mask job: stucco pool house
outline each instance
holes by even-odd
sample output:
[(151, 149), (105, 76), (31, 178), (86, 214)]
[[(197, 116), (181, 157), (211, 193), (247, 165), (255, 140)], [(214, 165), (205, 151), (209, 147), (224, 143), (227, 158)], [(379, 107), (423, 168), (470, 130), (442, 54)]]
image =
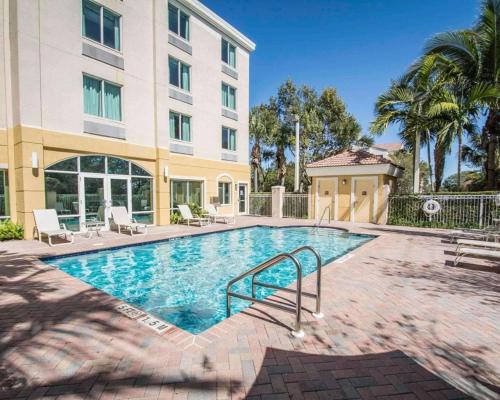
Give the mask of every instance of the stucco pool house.
[(254, 43), (198, 1), (188, 0), (139, 2), (110, 0), (46, 2), (0, 0), (0, 59), (5, 60), (0, 66), (0, 110), (0, 218), (9, 217), (25, 226), (26, 237), (31, 237), (33, 230), (33, 208), (55, 208), (62, 223), (77, 231), (86, 219), (113, 205), (124, 205), (133, 217), (149, 224), (165, 225), (169, 223), (171, 209), (180, 203), (194, 202), (200, 205), (216, 201), (221, 204), (222, 213), (246, 213), (250, 177), (248, 159), (249, 55), (255, 48)]

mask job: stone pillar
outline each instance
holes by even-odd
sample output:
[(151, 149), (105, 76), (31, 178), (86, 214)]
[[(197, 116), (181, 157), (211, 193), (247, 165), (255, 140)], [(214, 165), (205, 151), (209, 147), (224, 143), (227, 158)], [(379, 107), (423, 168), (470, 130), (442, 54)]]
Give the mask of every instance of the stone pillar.
[(285, 191), (285, 187), (283, 186), (273, 186), (272, 189), (272, 217), (275, 218), (282, 218), (283, 216), (283, 200)]
[(156, 173), (156, 225), (166, 225), (170, 224), (170, 181), (169, 177), (170, 173), (169, 168), (169, 154), (168, 150), (157, 148)]
[(380, 214), (377, 222), (380, 224), (386, 225), (387, 224), (388, 216), (389, 194), (390, 196), (390, 187), (388, 184), (384, 184), (382, 188), (382, 203), (379, 208), (380, 210)]

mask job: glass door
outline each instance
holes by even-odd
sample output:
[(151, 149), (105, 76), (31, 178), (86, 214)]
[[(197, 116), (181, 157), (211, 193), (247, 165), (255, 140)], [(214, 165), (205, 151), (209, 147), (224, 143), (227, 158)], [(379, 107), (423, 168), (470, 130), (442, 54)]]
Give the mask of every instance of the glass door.
[(106, 190), (104, 182), (104, 177), (84, 174), (82, 177), (82, 183), (81, 188), (82, 192), (80, 197), (82, 200), (82, 222), (100, 222), (104, 223), (107, 222), (105, 217), (106, 199)]
[(238, 210), (240, 214), (246, 214), (247, 212), (247, 184), (239, 184), (238, 187), (238, 202), (239, 206)]
[(129, 202), (129, 195), (130, 191), (129, 186), (129, 178), (114, 178), (109, 178), (109, 198), (110, 206), (115, 207), (123, 206), (123, 207), (127, 208), (127, 211), (130, 211)]

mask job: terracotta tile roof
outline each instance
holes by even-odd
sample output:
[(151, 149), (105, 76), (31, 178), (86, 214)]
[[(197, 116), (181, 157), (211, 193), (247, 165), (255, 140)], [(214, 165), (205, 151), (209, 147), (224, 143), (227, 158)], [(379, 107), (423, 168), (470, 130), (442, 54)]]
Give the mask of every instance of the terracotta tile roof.
[(306, 166), (310, 168), (327, 167), (348, 166), (365, 165), (388, 164), (393, 164), (390, 160), (380, 155), (375, 155), (366, 151), (362, 150), (348, 150), (343, 152), (309, 164)]
[(402, 143), (398, 142), (393, 142), (395, 143), (376, 144), (373, 145), (373, 147), (391, 152), (401, 150), (403, 146), (402, 147)]

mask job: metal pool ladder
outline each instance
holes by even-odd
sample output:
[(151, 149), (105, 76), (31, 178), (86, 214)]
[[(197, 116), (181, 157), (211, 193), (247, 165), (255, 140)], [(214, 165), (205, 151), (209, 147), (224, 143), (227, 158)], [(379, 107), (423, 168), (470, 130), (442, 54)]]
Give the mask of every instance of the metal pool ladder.
[(332, 223), (331, 222), (331, 210), (330, 206), (326, 206), (323, 211), (322, 215), (317, 224), (315, 224), (315, 227), (318, 228), (321, 224), (323, 220), (325, 217), (326, 211), (328, 211), (328, 224)]
[[(234, 297), (276, 308), (289, 313), (295, 314), (295, 325), (291, 332), (293, 336), (300, 338), (305, 335), (301, 327), (302, 296), (316, 299), (316, 310), (312, 315), (317, 318), (323, 318), (321, 311), (321, 258), (318, 252), (310, 246), (302, 246), (289, 253), (281, 253), (271, 258), (228, 282), (226, 292), (226, 313), (228, 318), (231, 313), (231, 297)], [(296, 289), (286, 288), (262, 282), (257, 280), (258, 274), (285, 260), (291, 260), (296, 268)], [(302, 265), (295, 256), (304, 251), (309, 251), (313, 253), (316, 258), (317, 271), (316, 293), (302, 292)], [(273, 301), (263, 300), (256, 298), (256, 287), (258, 286), (281, 290), (287, 292), (296, 294), (295, 307), (283, 305)], [(232, 286), (237, 282), (249, 276), (252, 276), (252, 295), (249, 296), (231, 291)]]

